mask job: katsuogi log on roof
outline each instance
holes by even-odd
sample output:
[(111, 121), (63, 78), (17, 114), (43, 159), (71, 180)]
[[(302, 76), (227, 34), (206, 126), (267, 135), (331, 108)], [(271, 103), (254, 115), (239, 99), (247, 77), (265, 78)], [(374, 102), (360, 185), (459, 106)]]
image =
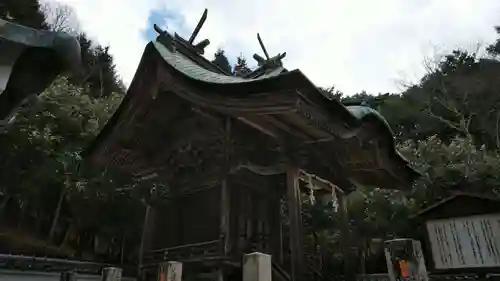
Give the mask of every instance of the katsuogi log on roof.
[(270, 58), (265, 50), (266, 58), (258, 56), (260, 68), (243, 77), (229, 75), (200, 55), (209, 40), (194, 44), (194, 37), (186, 41), (176, 34), (172, 35), (155, 26), (159, 35), (157, 40), (148, 44), (129, 89), (119, 108), (87, 151), (87, 156), (99, 163), (120, 168), (143, 178), (159, 176), (167, 180), (191, 179), (197, 174), (211, 172), (224, 161), (223, 151), (225, 120), (229, 117), (232, 121), (231, 139), (233, 152), (231, 162), (233, 167), (250, 166), (269, 167), (278, 174), (280, 165), (289, 160), (291, 153), (297, 165), (333, 182), (349, 182), (349, 186), (364, 185), (401, 189), (412, 186), (410, 182), (418, 175), (396, 151), (392, 133), (384, 119), (375, 110), (360, 106), (346, 107), (337, 101), (326, 99), (300, 70), (287, 71), (282, 64), (283, 54)]
[(26, 98), (30, 95), (40, 93), (62, 72), (68, 70), (76, 69), (79, 65), (81, 59), (80, 54), (80, 47), (77, 39), (65, 33), (59, 32), (42, 31), (19, 25), (0, 19), (0, 121), (10, 116), (14, 109)]

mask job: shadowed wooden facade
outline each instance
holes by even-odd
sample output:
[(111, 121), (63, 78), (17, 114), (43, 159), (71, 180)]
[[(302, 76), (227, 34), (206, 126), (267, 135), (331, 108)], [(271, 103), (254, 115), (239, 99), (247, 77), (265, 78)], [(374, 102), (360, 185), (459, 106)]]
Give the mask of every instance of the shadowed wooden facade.
[(374, 185), (384, 188), (403, 189), (418, 175), (395, 150), (392, 132), (381, 116), (369, 108), (358, 106), (348, 107), (327, 98), (299, 70), (287, 71), (281, 64), (284, 53), (270, 59), (265, 50), (266, 58), (255, 55), (260, 67), (244, 77), (229, 75), (201, 56), (208, 40), (194, 45), (194, 35), (188, 41), (156, 28), (159, 33), (157, 40), (147, 45), (135, 76), (121, 105), (89, 149), (87, 157), (96, 163), (124, 170), (144, 180), (154, 179), (168, 184), (171, 188), (171, 200), (160, 206), (154, 206), (154, 220), (144, 262), (145, 269), (164, 260), (184, 261), (187, 275), (196, 272), (198, 276), (212, 277), (210, 270), (222, 279), (239, 279), (242, 254), (257, 251), (272, 254), (275, 278), (297, 280), (307, 272), (302, 250), (300, 194), (311, 187), (308, 181), (314, 181), (316, 195), (347, 192), (359, 185)]

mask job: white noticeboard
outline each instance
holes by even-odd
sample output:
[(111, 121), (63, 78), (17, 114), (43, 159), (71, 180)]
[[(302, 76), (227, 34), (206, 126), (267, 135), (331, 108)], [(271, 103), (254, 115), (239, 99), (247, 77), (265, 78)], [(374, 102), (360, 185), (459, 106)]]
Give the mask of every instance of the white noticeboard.
[(436, 269), (474, 268), (483, 267), (500, 267), (500, 214), (490, 215), (475, 216), (447, 219), (435, 220), (427, 222), (427, 229), (432, 250), (433, 261)]

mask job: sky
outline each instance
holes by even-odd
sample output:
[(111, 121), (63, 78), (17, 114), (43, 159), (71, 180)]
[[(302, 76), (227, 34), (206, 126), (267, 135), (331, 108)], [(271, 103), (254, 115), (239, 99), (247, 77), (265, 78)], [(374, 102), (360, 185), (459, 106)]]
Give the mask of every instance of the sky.
[(346, 94), (355, 94), (364, 90), (370, 93), (401, 92), (403, 85), (417, 81), (424, 73), (423, 60), (436, 58), (456, 48), (475, 50), (494, 41), (496, 36), (493, 26), (500, 25), (500, 0), (494, 0), (319, 0), (263, 0), (243, 1), (231, 0), (51, 0), (66, 4), (73, 8), (80, 23), (79, 28), (101, 44), (108, 45), (116, 63), (118, 72), (127, 86), (132, 79), (146, 44), (155, 38), (154, 23), (172, 33), (176, 32), (187, 39), (196, 25), (204, 10), (208, 8), (208, 17), (196, 41), (208, 38), (211, 42), (204, 55), (211, 60), (217, 48), (223, 48), (232, 62), (241, 54), (253, 65), (253, 53), (262, 53), (255, 34), (260, 34), (270, 55), (286, 52), (287, 56), (283, 62), (287, 69), (300, 69), (316, 86), (327, 87), (333, 86)]

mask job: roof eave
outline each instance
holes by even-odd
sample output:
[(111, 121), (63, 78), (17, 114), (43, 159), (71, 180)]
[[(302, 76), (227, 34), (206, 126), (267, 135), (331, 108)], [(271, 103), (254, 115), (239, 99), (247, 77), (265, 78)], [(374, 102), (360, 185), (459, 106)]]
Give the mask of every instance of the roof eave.
[[(216, 84), (198, 80), (194, 77), (190, 77), (179, 72), (173, 65), (169, 65), (165, 60), (162, 62), (157, 61), (161, 56), (154, 43), (149, 43), (146, 48), (129, 90), (117, 111), (111, 118), (100, 133), (96, 139), (86, 151), (86, 156), (98, 153), (99, 149), (103, 149), (104, 143), (115, 128), (118, 121), (124, 113), (125, 109), (129, 106), (131, 97), (130, 92), (144, 82), (145, 70), (146, 64), (153, 59), (157, 65), (159, 63), (167, 65), (167, 70), (177, 72), (174, 77), (182, 77), (181, 83), (189, 83), (194, 84), (198, 88), (208, 88), (212, 92), (221, 92), (221, 95), (234, 92), (238, 89), (248, 93), (238, 93), (244, 96), (248, 96), (255, 92), (262, 91), (263, 86), (268, 91), (277, 91), (285, 88), (296, 89), (300, 89), (307, 92), (307, 97), (312, 97), (311, 101), (321, 107), (326, 115), (330, 115), (334, 113), (340, 115), (345, 124), (353, 129), (363, 124), (364, 118), (357, 118), (349, 113), (348, 109), (337, 101), (332, 101), (323, 96), (315, 86), (298, 70), (293, 71), (270, 78), (259, 80), (248, 79), (242, 84)], [(380, 133), (385, 135), (390, 138), (391, 150), (391, 161), (397, 162), (397, 165), (404, 165), (408, 174), (407, 178), (413, 178), (418, 174), (409, 166), (407, 161), (399, 154), (394, 146), (394, 139), (391, 131), (384, 126)], [(148, 74), (151, 79), (159, 79), (155, 81), (151, 80), (148, 83), (158, 84), (160, 78)], [(406, 184), (411, 187), (411, 180)], [(158, 87), (153, 84), (151, 87)], [(405, 186), (404, 181), (402, 186)]]

